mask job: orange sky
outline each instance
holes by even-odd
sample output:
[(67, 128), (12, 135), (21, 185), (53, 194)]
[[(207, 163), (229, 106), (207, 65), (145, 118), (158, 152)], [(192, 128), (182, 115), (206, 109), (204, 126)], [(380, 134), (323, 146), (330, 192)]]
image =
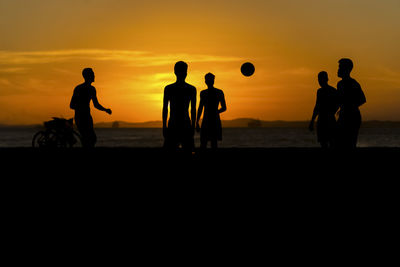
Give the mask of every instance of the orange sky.
[[(162, 94), (164, 86), (174, 81), (173, 66), (176, 61), (183, 60), (189, 63), (188, 82), (197, 87), (198, 93), (205, 88), (204, 75), (210, 71), (216, 75), (216, 86), (225, 92), (228, 108), (223, 118), (253, 117), (268, 120), (308, 120), (311, 115), (318, 83), (316, 78), (319, 71), (324, 70), (329, 73), (331, 85), (336, 86), (337, 61), (343, 57), (351, 57), (355, 64), (353, 76), (361, 83), (367, 98), (367, 104), (362, 107), (363, 119), (400, 120), (400, 2), (396, 0), (326, 0), (282, 1), (250, 0), (246, 1), (224, 0), (182, 1), (84, 0), (0, 0), (0, 123), (11, 124), (40, 123), (54, 116), (72, 117), (73, 113), (68, 106), (74, 87), (82, 82), (81, 71), (84, 67), (92, 67), (97, 75), (94, 85), (97, 89), (100, 103), (113, 109), (113, 116), (97, 111), (92, 111), (95, 121), (144, 121), (161, 119)], [(248, 60), (256, 65), (256, 74), (249, 78), (240, 75), (240, 65)]]

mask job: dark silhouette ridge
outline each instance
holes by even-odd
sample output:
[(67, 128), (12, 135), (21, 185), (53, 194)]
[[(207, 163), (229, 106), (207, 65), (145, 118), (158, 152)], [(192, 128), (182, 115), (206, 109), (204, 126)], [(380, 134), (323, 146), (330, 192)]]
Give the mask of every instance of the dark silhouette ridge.
[[(163, 108), (163, 115), (162, 113), (163, 124), (164, 147), (167, 149), (178, 149), (181, 145), (183, 150), (191, 152), (194, 148), (194, 136), (196, 116), (196, 88), (193, 86), (185, 82), (187, 75), (188, 66), (184, 61), (180, 61), (175, 64), (174, 71), (177, 79), (176, 82), (165, 87), (164, 91)], [(190, 105), (191, 113), (189, 117), (189, 107)], [(168, 112), (169, 114), (169, 121), (168, 118)]]
[(353, 68), (353, 63), (350, 59), (344, 58), (339, 60), (338, 77), (342, 78), (342, 80), (338, 82), (337, 87), (339, 98), (339, 102), (340, 106), (338, 122), (338, 146), (341, 148), (356, 148), (360, 126), (362, 121), (361, 115), (359, 107), (367, 102), (363, 91), (359, 83), (349, 75)]
[(75, 110), (75, 122), (80, 133), (83, 147), (94, 147), (97, 141), (97, 138), (94, 129), (93, 124), (93, 120), (90, 111), (90, 101), (92, 101), (95, 108), (101, 111), (105, 111), (107, 113), (111, 115), (112, 112), (111, 109), (104, 108), (99, 102), (97, 98), (96, 88), (91, 85), (95, 80), (95, 76), (93, 70), (90, 68), (85, 68), (82, 72), (83, 77), (85, 82), (77, 86), (74, 91), (70, 104), (71, 109)]
[(333, 148), (335, 141), (337, 124), (336, 122), (335, 115), (339, 107), (338, 104), (338, 94), (336, 89), (328, 84), (328, 76), (327, 72), (323, 71), (318, 74), (318, 81), (321, 87), (317, 92), (316, 103), (314, 108), (312, 118), (309, 127), (310, 131), (314, 131), (314, 125), (316, 117), (318, 117), (317, 126), (317, 133), (318, 141), (322, 148)]
[[(200, 102), (197, 115), (197, 121), (196, 125), (197, 131), (200, 131), (200, 136), (201, 148), (205, 149), (209, 140), (211, 143), (211, 147), (215, 150), (218, 146), (218, 141), (222, 140), (222, 128), (220, 116), (219, 114), (226, 111), (226, 104), (224, 95), (223, 91), (214, 87), (215, 77), (213, 74), (209, 73), (205, 75), (205, 82), (209, 89), (203, 90), (200, 94)], [(202, 122), (201, 129), (199, 123), (204, 108), (204, 114)], [(219, 105), (222, 107), (219, 110)]]

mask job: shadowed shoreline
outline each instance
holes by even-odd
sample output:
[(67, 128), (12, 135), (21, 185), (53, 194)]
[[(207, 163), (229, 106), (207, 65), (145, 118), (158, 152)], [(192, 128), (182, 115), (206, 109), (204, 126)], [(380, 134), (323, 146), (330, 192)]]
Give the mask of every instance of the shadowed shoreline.
[[(330, 234), (329, 240), (337, 239), (343, 244), (343, 237), (351, 237), (366, 245), (383, 233), (388, 236), (392, 233), (398, 184), (396, 171), (400, 154), (400, 148), (362, 148), (352, 151), (323, 151), (318, 148), (232, 148), (201, 152), (190, 155), (179, 153), (168, 153), (160, 148), (99, 148), (94, 149), (46, 150), (27, 148), (0, 148), (0, 154), (4, 174), (1, 180), (3, 186), (8, 228), (18, 232), (26, 228), (26, 223), (43, 232), (71, 228), (78, 233), (87, 235), (86, 230), (97, 225), (103, 225), (95, 233), (109, 229), (123, 237), (128, 229), (143, 233), (147, 240), (148, 234), (177, 228), (186, 229), (194, 225), (200, 229), (207, 224), (216, 236), (225, 233), (227, 238), (237, 238), (239, 231), (256, 236), (265, 231), (280, 240), (298, 235), (305, 235), (297, 240), (309, 240), (311, 235), (319, 236)], [(90, 227), (81, 227), (81, 221), (90, 221)]]
[(398, 181), (397, 174), (400, 155), (400, 148), (361, 148), (351, 151), (324, 151), (319, 148), (221, 148), (216, 151), (208, 150), (203, 152), (197, 149), (195, 154), (171, 153), (161, 148), (98, 148), (91, 149), (64, 149), (0, 148), (0, 155), (4, 174), (2, 184), (12, 198), (28, 199), (43, 199), (46, 203), (55, 199), (59, 201), (72, 201), (78, 205), (80, 201), (103, 199), (137, 198), (141, 201), (150, 201), (142, 204), (147, 207), (151, 203), (158, 205), (164, 201), (176, 201), (181, 205), (190, 205), (184, 201), (206, 201), (210, 206), (213, 201), (254, 201), (260, 205), (270, 198), (279, 207), (286, 205), (293, 205), (296, 201), (306, 202), (310, 205), (344, 205), (344, 210), (353, 209), (347, 204), (361, 201), (363, 206), (384, 202), (385, 209), (394, 203), (392, 199), (397, 195)]
[[(260, 177), (267, 180), (272, 174), (294, 176), (317, 177), (323, 179), (337, 173), (336, 179), (344, 179), (346, 174), (354, 173), (353, 178), (365, 178), (369, 171), (377, 171), (383, 179), (392, 176), (389, 171), (395, 171), (400, 154), (400, 148), (386, 148), (382, 147), (358, 148), (354, 150), (323, 150), (319, 148), (221, 148), (216, 151), (196, 149), (194, 153), (187, 154), (180, 151), (174, 152), (169, 152), (161, 148), (114, 148), (98, 147), (93, 149), (45, 149), (23, 148), (0, 148), (0, 156), (5, 170), (27, 172), (33, 174), (60, 176), (67, 173), (72, 173), (71, 178), (76, 179), (78, 173), (88, 172), (93, 175), (79, 177), (82, 179), (91, 178), (95, 175), (107, 177), (110, 175), (116, 179), (132, 174), (131, 179), (144, 176), (155, 178), (164, 178), (168, 176), (165, 172), (166, 167), (171, 177), (182, 175), (188, 178), (206, 173), (205, 179), (215, 178), (217, 174), (223, 174), (222, 179), (233, 178), (238, 179)], [(251, 176), (239, 177), (231, 177), (238, 173)]]

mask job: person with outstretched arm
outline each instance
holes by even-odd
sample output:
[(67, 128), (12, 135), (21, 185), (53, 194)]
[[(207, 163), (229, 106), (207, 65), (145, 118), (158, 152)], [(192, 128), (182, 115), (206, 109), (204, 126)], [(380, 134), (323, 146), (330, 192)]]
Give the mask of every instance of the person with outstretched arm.
[(92, 101), (95, 108), (101, 111), (103, 111), (111, 115), (112, 113), (111, 109), (106, 108), (102, 106), (99, 102), (97, 97), (96, 88), (92, 84), (95, 80), (95, 76), (93, 70), (90, 68), (85, 68), (82, 72), (83, 77), (85, 81), (74, 89), (73, 95), (70, 104), (71, 109), (75, 110), (75, 122), (81, 137), (83, 147), (91, 148), (94, 147), (97, 141), (97, 138), (94, 130), (93, 121), (90, 111), (90, 102)]

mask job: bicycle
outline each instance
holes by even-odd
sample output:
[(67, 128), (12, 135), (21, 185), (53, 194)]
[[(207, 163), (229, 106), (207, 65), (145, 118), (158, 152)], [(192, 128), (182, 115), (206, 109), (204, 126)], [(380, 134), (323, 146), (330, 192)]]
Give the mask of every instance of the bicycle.
[(73, 128), (73, 119), (69, 119), (59, 118), (53, 117), (53, 120), (48, 121), (44, 122), (45, 130), (40, 131), (35, 134), (32, 140), (32, 147), (37, 148), (63, 148), (82, 147), (81, 137)]

